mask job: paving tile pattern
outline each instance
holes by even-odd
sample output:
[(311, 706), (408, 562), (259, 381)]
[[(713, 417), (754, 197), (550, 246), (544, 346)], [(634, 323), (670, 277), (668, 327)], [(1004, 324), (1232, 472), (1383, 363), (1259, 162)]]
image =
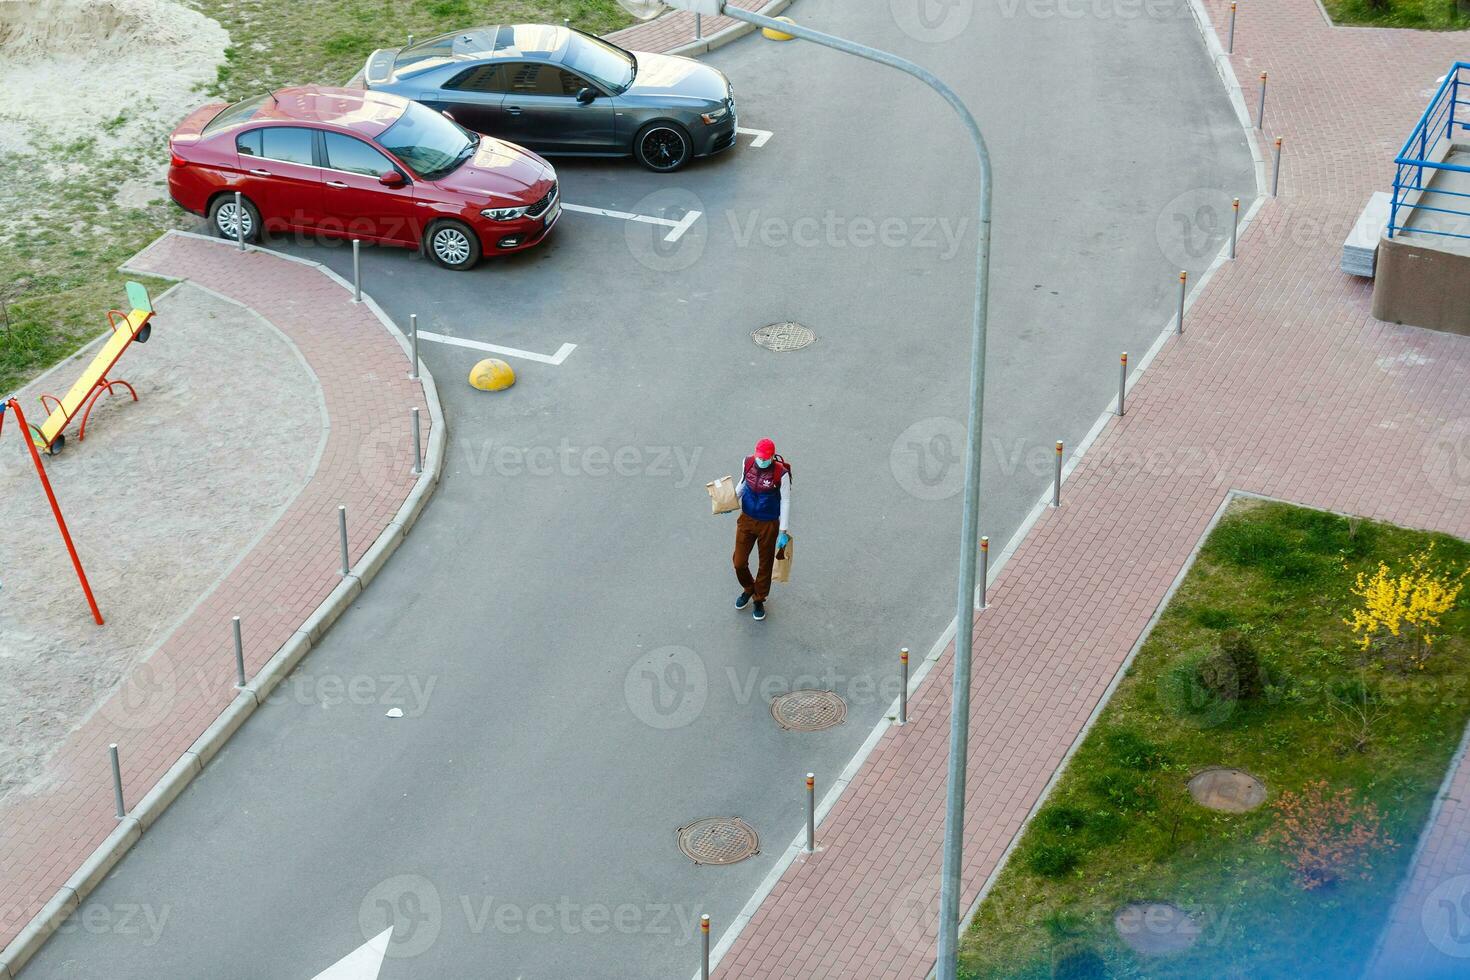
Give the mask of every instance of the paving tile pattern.
[(292, 635), (341, 580), (337, 507), (348, 507), (349, 551), (355, 563), (391, 521), (413, 485), (410, 409), (419, 406), (427, 446), (429, 415), (421, 385), (408, 377), (408, 359), (398, 343), (366, 307), (351, 303), (351, 293), (318, 269), (260, 252), (239, 253), (227, 244), (167, 235), (133, 259), (132, 268), (191, 281), (247, 306), (281, 330), (295, 344), (320, 383), (328, 415), (329, 437), (308, 484), (269, 530), (150, 657), (135, 668), (101, 707), (67, 739), (48, 765), (49, 784), (33, 794), (12, 793), (0, 808), (0, 947), (12, 940), (116, 826), (107, 745), (119, 744), (126, 803), (131, 809), (236, 696), (230, 617), (241, 616), (247, 674), (253, 675)]
[[(1470, 536), (1470, 464), (1461, 441), (1470, 430), (1470, 339), (1382, 323), (1370, 316), (1371, 285), (1337, 270), (1341, 243), (1370, 193), (1391, 184), (1392, 156), (1427, 103), (1425, 92), (1467, 46), (1467, 35), (1329, 28), (1313, 0), (1261, 0), (1240, 7), (1233, 67), (1253, 111), (1260, 70), (1270, 72), (1265, 134), (1257, 135), (1269, 165), (1274, 136), (1286, 138), (1280, 197), (1267, 202), (1240, 242), (1239, 258), (1216, 273), (1186, 317), (1185, 336), (1170, 340), (1130, 395), (1127, 417), (1112, 420), (1064, 486), (1063, 505), (1038, 521), (990, 592), (990, 607), (976, 618), (962, 905), (970, 907), (1231, 488), (1413, 526)], [(719, 965), (719, 978), (921, 977), (933, 965), (951, 682), (952, 646), (911, 701), (908, 726), (889, 729), (818, 831), (822, 851), (788, 869)], [(1428, 853), (1466, 862), (1470, 787), (1462, 787)], [(1209, 3), (1222, 39), (1229, 3)]]
[[(684, 11), (671, 11), (651, 21), (639, 24), (605, 35), (609, 40), (625, 49), (652, 52), (664, 52), (695, 41), (697, 37), (695, 15)], [(708, 38), (740, 22), (725, 16), (701, 17), (699, 37)], [(731, 6), (759, 12), (769, 0), (731, 0)]]

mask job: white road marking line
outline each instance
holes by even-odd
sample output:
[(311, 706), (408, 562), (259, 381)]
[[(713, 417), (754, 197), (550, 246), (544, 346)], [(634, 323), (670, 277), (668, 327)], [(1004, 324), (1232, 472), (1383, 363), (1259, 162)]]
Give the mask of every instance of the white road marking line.
[(570, 343), (563, 343), (555, 354), (547, 355), (504, 346), (497, 345), (420, 330), (418, 334), (420, 339), (481, 351), (500, 354), (555, 366), (562, 364), (577, 345)]
[(562, 208), (566, 210), (668, 227), (672, 230), (664, 237), (665, 242), (676, 242), (698, 218), (702, 216), (702, 212), (697, 210), (690, 211), (677, 221), (671, 219), (620, 211), (572, 204), (563, 202)]
[(312, 980), (377, 980), (393, 931), (391, 926), (316, 976)]
[(771, 131), (759, 129), (741, 127), (737, 127), (735, 131), (739, 134), (749, 135), (753, 137), (750, 147), (754, 148), (759, 148), (764, 146), (771, 138), (775, 134)]

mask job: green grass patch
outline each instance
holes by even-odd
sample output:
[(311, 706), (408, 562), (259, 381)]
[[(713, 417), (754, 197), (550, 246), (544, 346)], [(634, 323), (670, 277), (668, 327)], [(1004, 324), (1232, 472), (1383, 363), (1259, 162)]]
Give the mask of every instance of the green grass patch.
[[(103, 152), (89, 139), (66, 145), (47, 144), (43, 136), (31, 152), (0, 154), (0, 168), (25, 180), (0, 191), (0, 398), (106, 330), (105, 311), (122, 302), (124, 277), (115, 272), (116, 265), (171, 227), (189, 226), (193, 219), (168, 203), (166, 188), (140, 195), (137, 190), (162, 177), (168, 167), (166, 132), (140, 132), (124, 107), (99, 119), (103, 133), (128, 136), (124, 150)], [(223, 25), (232, 39), (213, 85), (196, 98), (231, 100), (296, 83), (342, 84), (357, 71), (373, 48), (402, 45), (410, 34), (422, 38), (467, 27), (514, 22), (569, 22), (582, 30), (603, 34), (631, 22), (614, 0), (319, 0), (197, 0), (194, 6)]]
[[(1406, 674), (1361, 655), (1346, 624), (1356, 572), (1392, 566), (1433, 543), (1436, 562), (1457, 569), (1470, 564), (1470, 545), (1460, 540), (1273, 503), (1241, 500), (1224, 516), (999, 877), (962, 942), (961, 965), (965, 977), (1115, 977), (1292, 976), (1305, 961), (1321, 976), (1356, 976), (1372, 949), (1441, 780), (1470, 716), (1470, 602), (1462, 601), (1445, 616), (1427, 668)], [(1307, 891), (1296, 882), (1281, 851), (1261, 843), (1261, 834), (1279, 820), (1270, 802), (1317, 779), (1375, 806), (1395, 846), (1372, 849), (1369, 874)], [(1143, 958), (1118, 939), (1113, 920), (1118, 910), (1133, 901), (1168, 901), (1195, 912), (1201, 933), (1189, 951)], [(1268, 805), (1239, 816), (1197, 806), (1185, 788), (1194, 772), (1216, 766), (1244, 768), (1267, 783)], [(1258, 662), (1255, 700), (1221, 696), (1204, 665), (1218, 666), (1225, 650), (1235, 663)]]
[(1470, 29), (1470, 0), (1323, 0), (1327, 13), (1336, 24), (1435, 30), (1457, 30)]

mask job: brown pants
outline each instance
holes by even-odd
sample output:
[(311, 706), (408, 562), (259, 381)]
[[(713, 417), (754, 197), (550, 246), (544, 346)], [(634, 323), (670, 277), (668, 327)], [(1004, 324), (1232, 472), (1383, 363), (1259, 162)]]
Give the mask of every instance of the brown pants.
[[(737, 520), (733, 563), (737, 578), (743, 590), (751, 594), (756, 601), (765, 601), (770, 589), (779, 528), (779, 521), (759, 521), (741, 512)], [(749, 556), (753, 546), (758, 550), (758, 572), (755, 578), (751, 576), (748, 565)]]

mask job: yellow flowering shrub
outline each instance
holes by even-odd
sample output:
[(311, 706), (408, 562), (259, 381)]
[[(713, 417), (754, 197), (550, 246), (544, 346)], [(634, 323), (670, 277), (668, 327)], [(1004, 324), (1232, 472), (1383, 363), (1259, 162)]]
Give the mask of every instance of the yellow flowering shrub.
[(1433, 544), (1411, 556), (1401, 568), (1393, 569), (1381, 561), (1373, 575), (1358, 572), (1352, 592), (1361, 601), (1345, 622), (1357, 637), (1360, 649), (1367, 653), (1376, 643), (1399, 651), (1409, 666), (1423, 669), (1434, 643), (1433, 629), (1439, 625), (1441, 616), (1455, 606), (1470, 568), (1458, 573), (1437, 567), (1433, 562)]

